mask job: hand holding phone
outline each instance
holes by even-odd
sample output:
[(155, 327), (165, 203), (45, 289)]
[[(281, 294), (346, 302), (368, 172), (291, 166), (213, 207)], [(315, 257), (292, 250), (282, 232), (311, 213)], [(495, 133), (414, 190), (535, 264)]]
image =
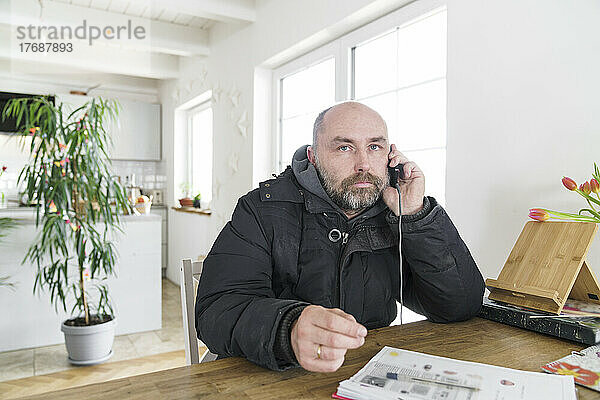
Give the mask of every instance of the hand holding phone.
[[(415, 162), (409, 160), (401, 152), (397, 150), (396, 145), (391, 145), (388, 159), (389, 185), (394, 189), (386, 189), (383, 194), (383, 199), (388, 206), (396, 215), (407, 214), (413, 214), (422, 209), (425, 189), (425, 177), (422, 171)], [(400, 164), (390, 168), (389, 164), (394, 159)], [(401, 199), (401, 209), (398, 203)]]

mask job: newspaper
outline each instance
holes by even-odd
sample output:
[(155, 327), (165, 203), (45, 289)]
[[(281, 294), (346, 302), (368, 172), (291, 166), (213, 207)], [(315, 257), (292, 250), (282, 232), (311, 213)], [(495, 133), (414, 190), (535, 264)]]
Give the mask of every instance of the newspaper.
[(600, 305), (598, 304), (585, 302), (577, 300), (571, 299), (567, 299), (564, 306), (561, 314), (574, 315), (583, 315), (600, 317)]
[(386, 346), (376, 355), (356, 374), (347, 380), (341, 382), (333, 398), (363, 400), (379, 399), (408, 400), (544, 400), (550, 399), (559, 400), (576, 400), (575, 386), (572, 376), (562, 376), (511, 369), (484, 364), (462, 361), (399, 349)]

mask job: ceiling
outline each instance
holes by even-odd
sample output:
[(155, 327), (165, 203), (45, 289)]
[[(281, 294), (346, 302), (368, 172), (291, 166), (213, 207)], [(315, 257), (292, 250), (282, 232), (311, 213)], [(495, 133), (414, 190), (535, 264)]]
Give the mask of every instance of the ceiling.
[[(63, 74), (75, 73), (110, 74), (151, 79), (172, 79), (178, 77), (180, 59), (188, 57), (205, 57), (210, 55), (209, 31), (220, 24), (246, 25), (255, 21), (256, 15), (255, 0), (0, 0), (0, 37), (10, 37), (10, 40), (0, 40), (0, 60), (7, 60), (12, 67), (12, 71), (0, 71), (0, 75), (15, 74), (37, 74), (43, 65), (61, 70)], [(69, 39), (76, 51), (67, 54), (51, 52), (44, 54), (29, 53), (16, 50), (23, 40), (17, 40), (17, 26), (69, 26), (73, 28), (81, 25), (84, 20), (89, 24), (101, 27), (112, 26), (124, 26), (131, 22), (136, 26), (145, 26), (147, 34), (145, 40), (115, 41), (101, 37), (91, 45), (85, 40)]]
[(125, 1), (103, 0), (47, 0), (45, 1), (57, 2), (123, 14), (135, 17), (140, 17), (152, 20), (205, 29), (210, 29), (217, 21), (213, 19), (204, 18), (197, 16), (184, 13), (178, 11), (160, 4), (153, 5), (148, 1), (133, 1), (129, 0)]

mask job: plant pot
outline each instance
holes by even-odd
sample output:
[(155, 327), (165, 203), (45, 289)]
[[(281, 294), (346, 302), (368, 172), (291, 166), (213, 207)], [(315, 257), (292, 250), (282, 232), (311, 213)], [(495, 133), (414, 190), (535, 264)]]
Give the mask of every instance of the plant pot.
[(193, 207), (194, 200), (190, 198), (181, 198), (183, 199), (179, 199), (179, 202), (182, 207)]
[(99, 324), (88, 326), (69, 326), (64, 323), (61, 326), (61, 330), (64, 334), (65, 338), (65, 343), (69, 356), (68, 358), (69, 362), (75, 365), (91, 365), (100, 363), (109, 359), (113, 355), (112, 348), (116, 322), (114, 318), (112, 320)]

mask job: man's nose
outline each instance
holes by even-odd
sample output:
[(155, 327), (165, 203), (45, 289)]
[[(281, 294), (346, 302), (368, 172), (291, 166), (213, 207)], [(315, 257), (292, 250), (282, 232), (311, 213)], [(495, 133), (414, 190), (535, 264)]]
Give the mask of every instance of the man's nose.
[(355, 167), (355, 171), (356, 173), (367, 172), (370, 170), (370, 164), (368, 156), (366, 152), (367, 151), (358, 151), (356, 154)]

